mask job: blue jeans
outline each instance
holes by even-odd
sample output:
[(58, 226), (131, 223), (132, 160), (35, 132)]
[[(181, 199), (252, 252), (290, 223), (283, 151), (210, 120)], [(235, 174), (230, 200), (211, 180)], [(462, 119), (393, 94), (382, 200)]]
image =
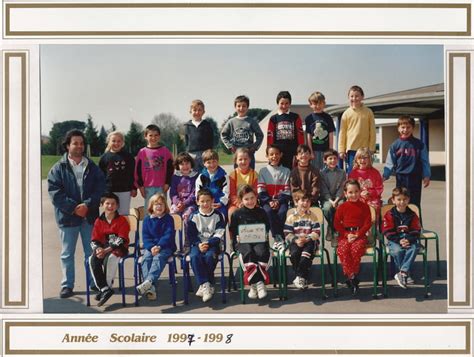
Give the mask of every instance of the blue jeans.
[(324, 201), (322, 205), (322, 209), (324, 216), (326, 219), (328, 223), (328, 230), (329, 228), (332, 233), (334, 231), (333, 222), (336, 209), (332, 206), (331, 202), (328, 200), (329, 201)]
[(353, 167), (353, 161), (355, 157), (356, 151), (357, 150), (348, 150), (346, 156), (347, 154), (346, 161), (347, 165), (346, 168), (346, 172), (348, 176), (351, 171), (352, 171)]
[(190, 253), (190, 262), (196, 279), (197, 285), (201, 285), (207, 282), (214, 284), (214, 271), (216, 267), (219, 250), (218, 246), (209, 247), (208, 251), (205, 254), (200, 251), (198, 246), (192, 246)]
[(409, 272), (419, 250), (419, 245), (416, 243), (412, 244), (406, 249), (402, 248), (400, 244), (390, 241), (388, 243), (389, 253), (392, 257), (395, 263), (396, 267), (398, 271)]
[(148, 214), (148, 208), (149, 200), (154, 194), (159, 193), (163, 193), (163, 188), (161, 187), (146, 187), (144, 188), (145, 192), (145, 196), (144, 209), (146, 214)]
[(174, 252), (170, 249), (162, 249), (157, 255), (153, 256), (149, 250), (145, 250), (143, 257), (142, 264), (142, 271), (144, 280), (149, 280), (153, 283), (158, 280), (167, 264), (168, 259)]
[(89, 257), (92, 253), (92, 249), (90, 245), (91, 241), (92, 225), (88, 223), (85, 218), (80, 226), (70, 227), (59, 227), (61, 244), (62, 245), (60, 259), (61, 259), (62, 275), (61, 288), (67, 287), (73, 289), (75, 281), (75, 253), (78, 237), (80, 233), (86, 263)]

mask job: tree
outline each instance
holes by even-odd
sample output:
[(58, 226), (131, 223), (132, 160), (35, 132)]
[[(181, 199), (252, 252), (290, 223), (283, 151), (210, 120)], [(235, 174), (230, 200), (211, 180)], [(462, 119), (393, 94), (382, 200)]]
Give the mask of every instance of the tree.
[(108, 133), (113, 132), (117, 130), (116, 126), (112, 121), (111, 123), (111, 127), (108, 132)]
[(168, 148), (174, 155), (185, 150), (184, 142), (180, 136), (180, 129), (182, 125), (181, 121), (171, 113), (161, 113), (153, 117), (152, 123), (157, 125), (160, 129), (160, 142)]
[(98, 139), (98, 148), (101, 153), (103, 153), (105, 150), (107, 143), (106, 144), (107, 138), (107, 132), (102, 124), (99, 134)]
[(84, 131), (85, 127), (86, 126), (84, 122), (75, 120), (70, 120), (54, 123), (49, 133), (50, 141), (42, 147), (42, 153), (50, 155), (60, 155), (65, 152), (62, 146), (63, 141), (66, 134), (69, 130), (76, 129)]
[(100, 151), (99, 144), (99, 139), (98, 132), (94, 126), (92, 118), (93, 117), (89, 114), (88, 114), (86, 126), (85, 131), (85, 136), (87, 144), (90, 148), (90, 155), (93, 156), (98, 156), (103, 153)]
[(126, 148), (133, 156), (137, 155), (139, 150), (143, 147), (147, 145), (143, 135), (143, 129), (142, 125), (134, 121), (131, 121), (130, 128), (128, 132), (125, 136), (125, 144)]

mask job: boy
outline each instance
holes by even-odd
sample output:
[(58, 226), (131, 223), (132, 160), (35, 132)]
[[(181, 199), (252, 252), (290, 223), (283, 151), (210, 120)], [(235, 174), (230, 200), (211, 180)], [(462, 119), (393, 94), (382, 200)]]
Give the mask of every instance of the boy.
[(303, 290), (308, 288), (307, 282), (314, 254), (318, 247), (320, 234), (320, 224), (315, 215), (310, 209), (312, 196), (300, 190), (294, 193), (296, 207), (295, 211), (287, 217), (284, 230), (286, 240), (290, 242), (289, 248), (290, 254), (290, 258), (296, 277), (293, 282), (298, 289)]
[(237, 115), (226, 122), (221, 132), (221, 139), (225, 146), (234, 153), (238, 147), (245, 147), (249, 149), (251, 158), (250, 165), (251, 169), (255, 169), (255, 159), (254, 154), (260, 147), (262, 143), (264, 135), (257, 121), (253, 118), (248, 117), (247, 114), (249, 106), (249, 97), (240, 94), (234, 101), (234, 105)]
[(139, 151), (136, 158), (135, 177), (135, 186), (139, 188), (141, 194), (145, 199), (144, 207), (148, 207), (148, 202), (150, 197), (157, 193), (167, 193), (173, 173), (173, 158), (171, 153), (166, 146), (160, 144), (160, 130), (158, 126), (154, 124), (150, 124), (145, 129), (144, 135), (147, 145)]
[(328, 228), (326, 238), (327, 241), (332, 241), (336, 244), (338, 243), (333, 238), (334, 227), (333, 229), (333, 220), (336, 209), (343, 200), (344, 196), (344, 184), (346, 180), (346, 174), (344, 170), (338, 167), (338, 163), (339, 159), (337, 150), (331, 149), (324, 153), (323, 159), (324, 159), (325, 166), (320, 173), (321, 176), (320, 181), (320, 196), (322, 208), (325, 217), (328, 222)]
[(199, 174), (203, 168), (203, 164), (201, 156), (204, 151), (209, 149), (213, 149), (214, 145), (214, 132), (210, 123), (208, 120), (203, 120), (202, 118), (205, 112), (205, 104), (200, 100), (193, 100), (190, 107), (190, 113), (193, 118), (184, 124), (186, 150), (192, 157), (195, 161), (196, 166), (196, 170)]
[(419, 218), (408, 206), (410, 199), (410, 192), (404, 187), (398, 187), (392, 190), (392, 200), (395, 206), (383, 216), (383, 225), (382, 232), (388, 241), (389, 253), (392, 257), (399, 272), (394, 277), (399, 286), (406, 289), (408, 276), (419, 249), (419, 245), (418, 241), (421, 229)]
[(420, 207), (421, 203), (421, 197), (422, 183), (425, 188), (429, 186), (431, 173), (427, 149), (424, 143), (413, 136), (415, 125), (414, 119), (408, 116), (402, 116), (398, 119), (397, 126), (400, 137), (391, 144), (388, 152), (383, 175), (384, 180), (388, 180), (393, 171), (396, 176), (396, 187), (405, 187), (409, 190), (411, 198), (410, 199), (412, 203)]
[(106, 193), (102, 197), (100, 202), (104, 210), (100, 217), (96, 219), (93, 228), (91, 241), (91, 245), (93, 252), (89, 259), (90, 270), (95, 284), (99, 291), (95, 298), (98, 302), (99, 307), (103, 305), (114, 293), (111, 287), (117, 270), (120, 258), (128, 254), (129, 234), (130, 229), (129, 224), (126, 218), (118, 214), (119, 198), (113, 193)]
[(320, 92), (313, 92), (308, 99), (309, 105), (314, 112), (305, 118), (305, 122), (307, 141), (310, 145), (312, 159), (312, 166), (320, 170), (323, 168), (323, 153), (333, 147), (333, 133), (335, 129), (334, 123), (332, 117), (324, 111), (325, 106), (326, 104), (324, 95)]
[(209, 301), (212, 297), (214, 293), (214, 272), (217, 262), (218, 255), (220, 252), (220, 245), (225, 233), (225, 219), (219, 212), (214, 210), (213, 205), (214, 200), (211, 192), (206, 189), (201, 189), (197, 194), (197, 204), (200, 208), (191, 215), (186, 228), (186, 236), (187, 244), (190, 248), (190, 262), (195, 276), (196, 282), (199, 287), (196, 296), (202, 297), (203, 302)]
[(297, 153), (296, 157), (297, 165), (291, 172), (290, 179), (290, 185), (294, 203), (296, 204), (294, 193), (300, 190), (310, 195), (311, 197), (311, 205), (315, 206), (319, 206), (320, 175), (318, 169), (316, 169), (310, 165), (311, 150), (309, 146), (305, 145), (299, 145), (297, 149)]
[(282, 91), (278, 93), (276, 100), (278, 107), (278, 112), (270, 118), (268, 126), (267, 141), (267, 146), (274, 144), (279, 146), (283, 155), (281, 160), (281, 164), (291, 170), (293, 167), (293, 159), (296, 153), (297, 146), (304, 143), (304, 136), (301, 119), (299, 115), (290, 111), (292, 97), (288, 91)]
[(204, 168), (196, 181), (196, 192), (204, 188), (208, 189), (211, 193), (214, 199), (213, 208), (217, 210), (225, 217), (227, 217), (227, 206), (229, 198), (229, 178), (223, 168), (218, 164), (219, 157), (217, 152), (209, 149), (202, 154), (202, 159), (204, 164)]

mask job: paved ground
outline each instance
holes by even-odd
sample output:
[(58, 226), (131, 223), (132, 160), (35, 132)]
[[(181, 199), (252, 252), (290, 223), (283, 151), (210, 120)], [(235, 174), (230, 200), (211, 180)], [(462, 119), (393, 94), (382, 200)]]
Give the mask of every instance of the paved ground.
[[(85, 303), (85, 283), (82, 247), (78, 245), (76, 253), (76, 279), (75, 296), (69, 299), (58, 298), (61, 275), (59, 258), (60, 252), (60, 244), (52, 206), (47, 193), (47, 183), (42, 181), (43, 195), (43, 258), (44, 312), (51, 313), (96, 313), (100, 312), (119, 313), (290, 313), (443, 313), (447, 312), (445, 205), (445, 182), (433, 181), (428, 189), (424, 189), (422, 203), (425, 228), (439, 232), (440, 238), (441, 258), (442, 262), (441, 277), (437, 277), (434, 263), (430, 264), (432, 297), (428, 299), (424, 298), (423, 282), (420, 278), (422, 270), (421, 257), (417, 258), (415, 269), (415, 285), (406, 290), (399, 288), (392, 278), (389, 282), (389, 297), (373, 299), (371, 295), (371, 269), (368, 257), (363, 260), (361, 291), (354, 299), (343, 286), (339, 284), (339, 296), (334, 299), (332, 287), (327, 283), (327, 293), (330, 297), (324, 301), (321, 297), (320, 270), (315, 259), (311, 276), (312, 286), (305, 292), (297, 291), (290, 284), (287, 301), (279, 301), (277, 289), (269, 287), (269, 295), (264, 301), (248, 301), (245, 305), (241, 304), (238, 290), (227, 294), (227, 304), (221, 303), (221, 294), (216, 294), (213, 300), (205, 304), (191, 293), (189, 305), (183, 305), (182, 274), (178, 273), (178, 303), (176, 307), (171, 306), (171, 290), (168, 285), (165, 274), (159, 284), (158, 300), (152, 302), (140, 298), (138, 307), (133, 305), (133, 273), (131, 259), (126, 264), (127, 307), (122, 307), (121, 298), (116, 288), (116, 293), (103, 308), (97, 308), (93, 297), (91, 297), (92, 307), (87, 307)], [(386, 190), (382, 198), (387, 199), (394, 184), (394, 178), (385, 183)], [(434, 243), (429, 248), (429, 261), (434, 262)], [(132, 206), (138, 206), (143, 204), (141, 197), (132, 200)], [(292, 280), (291, 268), (288, 280)], [(217, 268), (216, 277), (220, 273)], [(229, 171), (230, 167), (223, 167)]]

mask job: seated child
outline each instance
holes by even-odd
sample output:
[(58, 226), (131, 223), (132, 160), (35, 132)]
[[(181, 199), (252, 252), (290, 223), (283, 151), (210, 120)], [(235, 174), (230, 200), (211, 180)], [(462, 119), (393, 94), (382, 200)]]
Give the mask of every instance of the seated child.
[(411, 210), (408, 206), (410, 199), (409, 191), (404, 187), (398, 187), (392, 190), (392, 201), (395, 206), (384, 215), (382, 232), (388, 241), (389, 253), (392, 257), (399, 272), (394, 277), (399, 286), (406, 289), (410, 270), (418, 252), (420, 246), (418, 240), (420, 235), (421, 227), (419, 219), (416, 213)]
[(360, 199), (360, 194), (361, 190), (359, 182), (353, 179), (348, 179), (344, 186), (344, 190), (346, 201), (337, 208), (334, 219), (334, 228), (339, 233), (337, 253), (342, 265), (344, 275), (347, 277), (346, 283), (354, 296), (359, 288), (359, 280), (356, 275), (359, 274), (361, 257), (365, 254), (368, 241), (367, 234), (371, 226), (371, 214), (369, 206)]
[(93, 227), (91, 239), (91, 245), (93, 253), (89, 258), (89, 263), (92, 276), (96, 287), (100, 290), (94, 299), (99, 301), (98, 306), (102, 306), (114, 293), (111, 287), (117, 270), (120, 257), (124, 256), (128, 254), (129, 234), (130, 229), (129, 224), (126, 218), (118, 214), (119, 200), (118, 196), (112, 193), (105, 193), (101, 199), (101, 204), (105, 211), (96, 220)]
[(298, 289), (304, 290), (308, 288), (307, 282), (311, 267), (314, 254), (319, 245), (320, 229), (320, 225), (314, 213), (310, 210), (311, 204), (311, 195), (300, 190), (294, 193), (294, 197), (296, 205), (294, 212), (287, 217), (284, 231), (286, 240), (290, 242), (289, 248), (290, 258), (296, 277), (293, 282)]
[(290, 185), (294, 203), (296, 204), (294, 193), (300, 190), (311, 195), (311, 206), (319, 206), (320, 175), (319, 170), (310, 165), (311, 153), (309, 146), (303, 144), (298, 146), (296, 156), (297, 166), (292, 169), (290, 176)]
[(269, 145), (266, 150), (266, 154), (269, 164), (261, 169), (259, 173), (258, 186), (258, 196), (261, 205), (268, 217), (270, 224), (272, 236), (276, 242), (283, 240), (283, 229), (290, 198), (290, 183), (289, 185), (290, 170), (286, 167), (280, 165), (282, 153), (279, 147), (275, 145)]
[(252, 186), (256, 192), (257, 189), (258, 173), (250, 167), (251, 156), (248, 148), (239, 148), (235, 151), (234, 158), (234, 163), (237, 167), (229, 176), (230, 188), (228, 214), (229, 220), (235, 210), (242, 207), (242, 204), (239, 199), (238, 192), (240, 187), (246, 184)]
[(344, 170), (338, 167), (338, 152), (332, 148), (324, 153), (324, 159), (325, 167), (320, 171), (321, 178), (320, 193), (320, 197), (323, 213), (328, 223), (326, 238), (326, 240), (335, 242), (333, 239), (334, 226), (333, 228), (333, 220), (336, 209), (340, 203), (342, 203), (344, 199), (344, 184), (346, 180), (346, 174)]
[[(239, 197), (243, 204), (243, 207), (238, 209), (233, 213), (229, 229), (231, 239), (237, 241), (237, 248), (240, 253), (239, 257), (240, 263), (244, 272), (244, 283), (251, 286), (248, 295), (249, 299), (262, 299), (267, 296), (267, 292), (265, 284), (269, 283), (268, 267), (270, 258), (270, 250), (268, 240), (269, 223), (265, 211), (261, 208), (257, 207), (257, 197), (253, 188), (249, 185), (244, 185), (239, 192)], [(239, 243), (239, 225), (256, 224), (259, 223), (265, 224), (265, 228), (267, 235), (267, 241), (259, 243)]]
[(202, 155), (202, 159), (204, 166), (202, 172), (198, 177), (196, 181), (196, 192), (204, 188), (208, 189), (212, 193), (214, 200), (213, 208), (217, 210), (225, 217), (227, 217), (227, 206), (229, 198), (229, 178), (224, 169), (219, 166), (219, 157), (217, 152), (213, 150), (205, 150)]
[(203, 302), (209, 301), (212, 297), (214, 293), (214, 273), (221, 248), (221, 243), (224, 237), (226, 222), (224, 218), (218, 211), (213, 209), (213, 198), (211, 192), (205, 188), (197, 192), (197, 200), (198, 210), (191, 215), (186, 228), (186, 246), (190, 248), (190, 262), (195, 276), (196, 282), (199, 288), (195, 295), (202, 298)]
[(159, 278), (167, 263), (169, 257), (176, 251), (174, 221), (170, 214), (165, 195), (160, 193), (154, 195), (150, 198), (147, 210), (149, 214), (145, 216), (143, 223), (142, 234), (144, 249), (142, 264), (142, 270), (144, 281), (139, 285), (136, 288), (139, 293), (146, 296), (150, 300), (156, 300), (156, 290), (154, 285)]
[(194, 166), (194, 161), (188, 153), (179, 153), (175, 161), (175, 171), (171, 180), (170, 193), (171, 204), (170, 213), (174, 214), (175, 213), (181, 215), (185, 223), (189, 219), (190, 214), (196, 210), (195, 201), (195, 192), (196, 180), (198, 175), (196, 171), (193, 170)]

